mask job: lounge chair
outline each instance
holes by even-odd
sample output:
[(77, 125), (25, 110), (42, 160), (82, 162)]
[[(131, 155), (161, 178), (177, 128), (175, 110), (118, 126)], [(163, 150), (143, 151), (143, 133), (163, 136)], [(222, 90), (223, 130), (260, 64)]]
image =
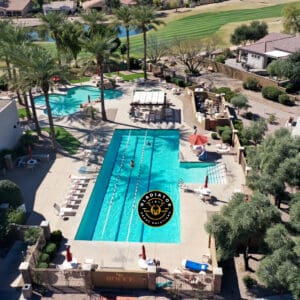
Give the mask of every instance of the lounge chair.
[(66, 207), (61, 207), (56, 203), (55, 202), (53, 206), (57, 214), (58, 215), (62, 217), (69, 216), (74, 216), (76, 214), (76, 210), (72, 209), (74, 208)]
[(187, 269), (194, 271), (201, 272), (199, 271), (204, 271), (208, 270), (208, 264), (203, 263), (199, 263), (195, 262), (185, 259), (183, 259), (182, 262), (182, 266)]
[(83, 176), (76, 176), (72, 175), (70, 176), (71, 180), (80, 180), (89, 181), (90, 179), (90, 178)]

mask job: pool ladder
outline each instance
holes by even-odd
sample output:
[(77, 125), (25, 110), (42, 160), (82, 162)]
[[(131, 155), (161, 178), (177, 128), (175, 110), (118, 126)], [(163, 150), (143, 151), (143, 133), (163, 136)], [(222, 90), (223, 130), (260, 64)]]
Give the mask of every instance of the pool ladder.
[(135, 189), (133, 201), (131, 213), (130, 218), (127, 235), (126, 240), (128, 242), (131, 230), (131, 227), (133, 219), (134, 211), (136, 204), (136, 200), (139, 187), (140, 181), (141, 172), (142, 168), (142, 164), (144, 159), (144, 155), (146, 143), (147, 134), (148, 132), (146, 131), (144, 138), (144, 142), (143, 147), (141, 153), (141, 158), (140, 160), (138, 174)]
[(125, 158), (129, 143), (131, 135), (131, 131), (130, 129), (127, 141), (125, 147), (125, 149), (122, 156), (120, 166), (119, 168), (117, 177), (115, 181), (113, 190), (110, 201), (108, 210), (106, 216), (104, 224), (101, 235), (101, 238), (103, 238), (105, 231), (107, 226), (108, 220), (110, 213), (115, 197), (116, 192), (118, 187), (119, 180), (121, 175), (121, 170), (123, 169)]

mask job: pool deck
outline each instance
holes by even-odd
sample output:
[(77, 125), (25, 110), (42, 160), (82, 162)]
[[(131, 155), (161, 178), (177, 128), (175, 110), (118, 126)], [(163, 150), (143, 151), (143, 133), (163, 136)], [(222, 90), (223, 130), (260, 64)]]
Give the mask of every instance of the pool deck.
[[(91, 180), (75, 215), (65, 220), (55, 214), (54, 203), (62, 205), (70, 187), (70, 174), (79, 176), (78, 170), (84, 164), (79, 155), (73, 156), (60, 155), (49, 166), (46, 176), (37, 185), (32, 206), (34, 213), (29, 219), (29, 223), (35, 223), (34, 215), (38, 215), (49, 221), (51, 230), (60, 229), (66, 239), (66, 243), (71, 245), (71, 251), (79, 263), (83, 263), (85, 259), (90, 258), (102, 268), (120, 268), (126, 270), (138, 270), (138, 261), (142, 243), (77, 241), (74, 238), (93, 188), (95, 180)], [(213, 211), (219, 211), (221, 206), (228, 202), (233, 192), (237, 189), (241, 189), (245, 183), (241, 166), (237, 164), (235, 155), (224, 154), (217, 162), (225, 163), (227, 171), (226, 184), (209, 184), (209, 188), (212, 190), (215, 202), (209, 204), (202, 201), (197, 194), (180, 189), (181, 223), (181, 244), (143, 243), (146, 249), (147, 257), (159, 260), (162, 268), (170, 272), (181, 266), (182, 259), (187, 259), (202, 262), (202, 255), (209, 254), (208, 243), (208, 235), (205, 231), (204, 226), (208, 214)], [(100, 149), (100, 156), (104, 157), (114, 129), (127, 128), (137, 129), (142, 128), (179, 129), (181, 133), (180, 148), (180, 157), (182, 161), (197, 161), (196, 155), (191, 151), (188, 138), (193, 132), (193, 127), (195, 119), (189, 107), (189, 97), (183, 92), (179, 95), (174, 95), (170, 89), (165, 89), (172, 108), (180, 113), (180, 118), (178, 122), (158, 123), (137, 122), (129, 118), (129, 112), (133, 91), (132, 83), (121, 83), (121, 89), (125, 92), (121, 100), (110, 100), (105, 103), (108, 115), (112, 121), (95, 125), (83, 123), (80, 118), (72, 118), (66, 117), (56, 120), (55, 124), (63, 126), (85, 143), (90, 135), (97, 138)], [(39, 172), (46, 171), (38, 168), (29, 174), (32, 181), (40, 176)], [(214, 142), (209, 138), (210, 144), (206, 148), (208, 152), (215, 152), (216, 148)], [(56, 261), (58, 264), (63, 262), (65, 251)], [(198, 133), (205, 134), (209, 137), (210, 133), (199, 129)], [(199, 188), (200, 184), (189, 186), (189, 189)], [(100, 108), (100, 103), (95, 103), (96, 108)]]

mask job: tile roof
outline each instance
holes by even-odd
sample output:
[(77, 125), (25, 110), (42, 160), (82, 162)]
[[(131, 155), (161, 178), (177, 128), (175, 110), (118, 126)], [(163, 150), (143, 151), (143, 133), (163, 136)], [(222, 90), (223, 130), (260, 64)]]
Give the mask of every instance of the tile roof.
[(254, 43), (246, 46), (240, 47), (240, 49), (250, 52), (258, 53), (259, 54), (263, 54), (267, 52), (275, 50), (279, 50), (291, 53), (293, 53), (300, 50), (300, 36), (295, 36), (287, 34), (279, 33), (271, 33)]
[(137, 3), (137, 1), (133, 0), (120, 0), (120, 3), (124, 5), (136, 5)]
[(106, 6), (105, 1), (106, 0), (92, 0), (88, 1), (84, 1), (82, 5), (84, 9), (86, 9), (96, 7), (102, 7)]

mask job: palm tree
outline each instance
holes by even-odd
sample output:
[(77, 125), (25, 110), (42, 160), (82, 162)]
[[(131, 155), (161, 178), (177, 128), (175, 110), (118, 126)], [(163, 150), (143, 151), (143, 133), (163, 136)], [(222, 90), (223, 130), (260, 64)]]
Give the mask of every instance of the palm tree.
[(103, 25), (101, 24), (99, 26), (99, 23), (101, 23), (105, 22), (107, 19), (106, 15), (102, 12), (98, 12), (94, 10), (92, 10), (87, 13), (81, 15), (81, 16), (85, 23), (89, 26), (88, 35), (96, 34), (97, 32), (100, 33), (100, 32), (103, 28)]
[(107, 119), (104, 100), (104, 66), (109, 60), (112, 55), (117, 56), (112, 51), (116, 45), (116, 34), (109, 34), (109, 30), (104, 34), (94, 34), (87, 38), (85, 38), (83, 44), (86, 51), (92, 54), (93, 60), (97, 61), (96, 62), (97, 68), (97, 72), (100, 77), (100, 95), (101, 105), (102, 121), (106, 121)]
[(288, 33), (300, 33), (300, 8), (299, 3), (297, 6), (293, 4), (290, 4), (283, 9), (283, 23), (284, 31)]
[(67, 52), (67, 53), (71, 53), (72, 57), (75, 61), (75, 67), (78, 67), (77, 62), (77, 57), (81, 50), (82, 46), (80, 40), (83, 34), (84, 30), (84, 29), (81, 23), (80, 23), (76, 21), (74, 22), (67, 22), (65, 23), (61, 38), (63, 50)]
[(50, 35), (55, 41), (59, 65), (61, 65), (61, 51), (63, 47), (62, 39), (61, 39), (64, 28), (67, 18), (66, 14), (62, 13), (54, 12), (50, 12), (45, 15), (41, 14), (40, 13), (39, 17), (43, 23), (43, 26), (46, 31), (50, 33)]
[(40, 87), (43, 92), (45, 99), (49, 123), (50, 131), (50, 135), (52, 143), (53, 150), (56, 151), (57, 149), (57, 145), (55, 136), (54, 125), (51, 109), (49, 101), (49, 92), (50, 88), (54, 83), (52, 79), (54, 76), (58, 76), (63, 79), (65, 73), (61, 66), (57, 65), (55, 58), (51, 56), (49, 52), (43, 48), (38, 46), (32, 46), (30, 53), (26, 57), (20, 52), (15, 54), (15, 60), (19, 67), (22, 68), (23, 77), (23, 81), (29, 84), (33, 82)]
[(150, 6), (138, 6), (133, 10), (134, 22), (135, 26), (142, 31), (143, 35), (144, 47), (144, 62), (143, 66), (144, 72), (144, 79), (146, 82), (147, 78), (147, 70), (146, 66), (147, 58), (147, 37), (146, 35), (149, 28), (156, 30), (156, 25), (164, 24), (163, 23), (163, 22), (157, 19), (156, 9)]
[(124, 26), (126, 31), (126, 37), (127, 55), (127, 68), (129, 72), (130, 70), (130, 47), (129, 30), (133, 23), (133, 10), (131, 7), (127, 6), (122, 6), (119, 8), (114, 10), (113, 12), (117, 18), (119, 22), (119, 24)]

